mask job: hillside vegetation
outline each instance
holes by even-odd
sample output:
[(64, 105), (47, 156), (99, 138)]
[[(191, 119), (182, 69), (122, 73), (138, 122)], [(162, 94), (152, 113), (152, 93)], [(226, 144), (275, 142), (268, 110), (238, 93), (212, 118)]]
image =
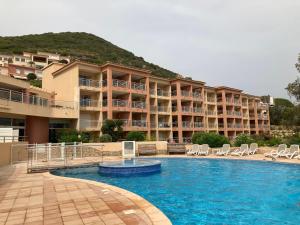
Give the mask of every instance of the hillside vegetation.
[(61, 54), (66, 56), (70, 56), (74, 59), (78, 59), (93, 63), (102, 64), (108, 61), (134, 67), (151, 70), (153, 74), (164, 77), (176, 77), (175, 73), (166, 69), (162, 68), (157, 65), (147, 62), (141, 57), (136, 56), (132, 53), (117, 46), (103, 39), (92, 34), (73, 32), (64, 32), (62, 33), (49, 33), (29, 35), (9, 37), (0, 37), (0, 53), (15, 54), (22, 54), (23, 51), (35, 52), (40, 51), (44, 51)]

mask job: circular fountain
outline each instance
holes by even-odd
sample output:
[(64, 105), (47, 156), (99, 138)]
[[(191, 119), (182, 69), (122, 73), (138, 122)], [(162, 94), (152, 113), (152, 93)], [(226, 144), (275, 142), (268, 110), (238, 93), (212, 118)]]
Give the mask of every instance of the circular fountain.
[(161, 168), (161, 162), (157, 160), (149, 159), (138, 159), (132, 158), (134, 159), (126, 159), (118, 161), (106, 162), (100, 163), (99, 166), (99, 173), (105, 175), (127, 175), (146, 174), (160, 172)]

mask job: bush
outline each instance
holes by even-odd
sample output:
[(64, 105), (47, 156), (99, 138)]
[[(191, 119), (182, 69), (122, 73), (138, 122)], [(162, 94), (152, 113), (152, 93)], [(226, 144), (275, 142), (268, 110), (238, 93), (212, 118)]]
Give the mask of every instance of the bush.
[(300, 143), (300, 133), (299, 133), (297, 134), (296, 134), (287, 139), (287, 143), (289, 146), (295, 144), (299, 145)]
[(250, 136), (245, 134), (241, 134), (239, 135), (235, 138), (234, 145), (238, 147), (242, 145), (243, 144), (248, 144), (248, 145), (256, 141)]
[(230, 143), (228, 139), (224, 136), (220, 135), (216, 133), (207, 133), (202, 132), (198, 133), (195, 133), (192, 138), (192, 142), (195, 144), (207, 144), (211, 147), (213, 148), (218, 147), (222, 147), (223, 144), (228, 144)]
[(122, 137), (123, 133), (123, 121), (121, 120), (105, 120), (102, 126), (101, 130), (103, 134), (108, 134), (112, 137), (112, 141), (115, 142), (119, 140)]
[(112, 137), (108, 134), (103, 134), (103, 135), (99, 137), (99, 141), (102, 142), (112, 142)]
[(145, 134), (142, 132), (136, 131), (132, 131), (130, 132), (129, 132), (126, 138), (127, 141), (144, 141), (145, 139)]
[(37, 75), (33, 73), (28, 73), (27, 76), (27, 80), (32, 81), (32, 80), (36, 80), (37, 79)]
[(63, 129), (56, 132), (56, 140), (59, 142), (82, 142), (86, 143), (90, 141), (90, 134), (86, 132), (78, 132), (77, 130), (73, 129)]
[(264, 134), (260, 135), (253, 135), (252, 138), (254, 141), (255, 142), (260, 146), (276, 146), (282, 143), (282, 140), (281, 139), (270, 135)]

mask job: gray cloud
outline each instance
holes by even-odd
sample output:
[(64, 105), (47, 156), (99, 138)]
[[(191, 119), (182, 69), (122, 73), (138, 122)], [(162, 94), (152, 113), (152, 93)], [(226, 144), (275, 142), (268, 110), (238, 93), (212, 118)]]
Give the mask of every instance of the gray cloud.
[(254, 0), (250, 1), (242, 0), (188, 0), (184, 1), (164, 0), (116, 0), (112, 1), (90, 0), (85, 1), (73, 0), (29, 0), (25, 1), (15, 0), (0, 0), (0, 17), (1, 22), (0, 36), (8, 36), (35, 33), (70, 31), (83, 31), (93, 33), (129, 50), (151, 62), (155, 63), (182, 74), (204, 81), (209, 85), (225, 85), (239, 88), (256, 95), (269, 94), (276, 96), (287, 97), (284, 87), (298, 75), (294, 67), (300, 48), (300, 0)]

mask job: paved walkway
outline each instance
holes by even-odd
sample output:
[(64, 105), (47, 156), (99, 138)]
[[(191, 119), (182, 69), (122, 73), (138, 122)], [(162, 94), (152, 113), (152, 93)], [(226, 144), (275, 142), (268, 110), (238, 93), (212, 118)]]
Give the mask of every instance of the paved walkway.
[(131, 225), (140, 224), (167, 225), (172, 223), (158, 209), (142, 198), (125, 190), (115, 187), (97, 182), (81, 180), (72, 178), (57, 177), (48, 173), (43, 173), (27, 174), (25, 165), (18, 165), (13, 167), (4, 167), (0, 168), (0, 225), (24, 224), (29, 225), (63, 225), (79, 225), (83, 224), (92, 225), (117, 225), (126, 224)]

